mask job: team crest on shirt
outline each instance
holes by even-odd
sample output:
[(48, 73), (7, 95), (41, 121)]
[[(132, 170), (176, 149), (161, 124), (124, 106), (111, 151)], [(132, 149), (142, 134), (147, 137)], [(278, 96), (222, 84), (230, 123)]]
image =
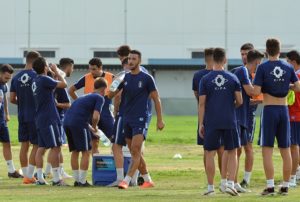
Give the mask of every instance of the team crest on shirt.
[(274, 82), (275, 80), (275, 82), (278, 81), (284, 81), (284, 78), (281, 77), (287, 72), (284, 70), (280, 68), (282, 67), (278, 66), (274, 66), (276, 67), (273, 69), (274, 70), (269, 73), (274, 76), (275, 76)]
[(37, 88), (35, 81), (34, 83), (33, 81), (32, 86), (32, 91), (35, 92)]
[(142, 81), (139, 81), (138, 83), (138, 87), (141, 88), (142, 88)]
[(215, 90), (224, 90), (227, 88), (223, 85), (227, 82), (229, 81), (225, 78), (224, 77), (223, 75), (217, 75), (213, 81), (212, 79), (212, 83), (216, 84), (217, 87), (215, 87)]
[(30, 86), (31, 85), (27, 82), (31, 80), (31, 77), (26, 73), (24, 73), (18, 80), (22, 83), (21, 86), (22, 87), (26, 86)]

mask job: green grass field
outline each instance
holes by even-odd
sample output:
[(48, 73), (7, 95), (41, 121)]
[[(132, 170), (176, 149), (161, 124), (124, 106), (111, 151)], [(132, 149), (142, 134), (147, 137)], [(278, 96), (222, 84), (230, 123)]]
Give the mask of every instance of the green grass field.
[[(39, 202), (44, 201), (53, 201), (57, 202), (62, 201), (129, 201), (184, 201), (223, 201), (273, 201), (300, 201), (299, 188), (290, 190), (289, 196), (260, 197), (259, 194), (264, 187), (265, 181), (260, 150), (261, 149), (255, 145), (255, 162), (251, 184), (251, 193), (244, 194), (239, 197), (232, 197), (219, 193), (212, 197), (205, 197), (201, 195), (206, 190), (206, 177), (204, 171), (202, 160), (203, 156), (202, 147), (195, 145), (196, 139), (196, 135), (197, 117), (182, 116), (180, 117), (165, 117), (166, 127), (163, 132), (155, 132), (155, 119), (153, 119), (146, 145), (145, 155), (152, 178), (156, 184), (155, 188), (147, 190), (141, 190), (138, 188), (130, 188), (127, 190), (119, 190), (115, 188), (98, 187), (86, 188), (40, 186), (30, 185), (22, 185), (20, 179), (8, 179), (5, 162), (2, 157), (0, 169), (0, 201), (35, 201)], [(19, 149), (17, 141), (17, 124), (16, 117), (12, 117), (9, 125), (13, 147), (13, 154), (16, 167), (19, 168), (18, 155)], [(281, 179), (281, 170), (282, 164), (277, 148), (273, 158), (275, 163), (276, 177), (277, 184)], [(71, 173), (69, 162), (69, 154), (67, 148), (63, 148), (66, 170)], [(173, 159), (174, 154), (179, 153), (182, 155), (183, 159)], [(101, 152), (106, 154), (110, 153), (109, 149), (101, 147)], [(219, 174), (215, 179), (216, 188), (220, 181)], [(91, 171), (89, 174), (89, 181), (91, 181)], [(240, 172), (240, 180), (243, 173), (244, 172)], [(67, 182), (73, 184), (72, 179)], [(243, 168), (243, 161), (240, 167)]]

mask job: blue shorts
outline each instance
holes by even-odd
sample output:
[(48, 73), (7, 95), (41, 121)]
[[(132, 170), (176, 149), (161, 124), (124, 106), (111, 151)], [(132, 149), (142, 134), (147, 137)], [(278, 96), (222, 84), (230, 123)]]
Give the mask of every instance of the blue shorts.
[(9, 131), (6, 123), (1, 123), (0, 126), (0, 142), (5, 143), (10, 143)]
[(144, 117), (146, 118), (141, 117), (140, 118), (130, 119), (124, 119), (123, 122), (123, 126), (125, 138), (132, 139), (133, 136), (141, 134), (143, 135), (145, 140), (146, 140), (148, 129), (148, 127), (149, 121), (148, 121), (150, 117)]
[[(113, 135), (114, 123), (114, 118), (111, 116), (104, 116), (106, 117), (101, 117), (99, 122), (98, 124), (98, 128), (105, 134), (107, 138), (111, 139)], [(92, 135), (92, 139), (98, 139), (100, 138), (94, 135)]]
[(249, 140), (249, 136), (248, 129), (243, 126), (240, 125), (239, 124), (237, 128), (240, 140), (242, 146), (246, 146), (250, 141)]
[(256, 114), (257, 106), (259, 105), (250, 105), (248, 124), (248, 136), (249, 142), (253, 143), (254, 136), (256, 127)]
[(123, 117), (119, 115), (117, 115), (116, 118), (114, 125), (112, 141), (112, 143), (124, 146), (126, 146), (125, 135), (124, 136), (123, 123)]
[(290, 122), (291, 134), (291, 145), (299, 145), (300, 147), (300, 122)]
[(221, 146), (223, 146), (222, 144), (224, 144), (224, 148), (226, 150), (232, 150), (240, 147), (240, 142), (239, 135), (237, 129), (216, 129), (204, 127), (205, 132), (204, 144), (204, 149), (208, 151), (218, 150)]
[(49, 149), (48, 148), (60, 147), (62, 143), (61, 140), (62, 140), (61, 135), (61, 125), (57, 123), (52, 123), (47, 126), (38, 128), (37, 130), (38, 138), (38, 146)]
[(280, 148), (286, 148), (290, 147), (291, 143), (290, 132), (290, 123), (289, 118), (288, 107), (286, 106), (274, 105), (268, 105), (263, 108), (261, 115), (260, 133), (259, 144), (260, 146), (273, 147), (274, 147), (275, 138), (275, 136), (278, 144), (279, 149)]
[(69, 146), (69, 150), (70, 152), (75, 151), (79, 152), (82, 151), (87, 151), (91, 150), (91, 134), (89, 130), (88, 126), (64, 126), (64, 130), (65, 130), (68, 141)]
[(36, 126), (35, 122), (19, 122), (18, 133), (18, 138), (19, 142), (26, 142), (30, 141), (31, 144), (37, 145), (38, 143), (38, 138)]

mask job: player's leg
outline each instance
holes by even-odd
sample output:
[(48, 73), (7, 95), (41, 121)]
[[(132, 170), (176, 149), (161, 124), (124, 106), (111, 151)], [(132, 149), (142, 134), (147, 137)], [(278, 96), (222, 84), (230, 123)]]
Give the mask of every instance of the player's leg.
[(241, 147), (237, 149), (237, 166), (235, 178), (235, 188), (239, 193), (243, 193), (247, 192), (247, 190), (241, 186), (238, 182), (238, 175), (239, 171), (240, 157), (242, 153), (242, 148), (244, 148), (246, 147), (248, 142), (248, 138), (247, 129), (240, 125), (239, 127), (238, 125), (238, 131), (241, 142)]
[(38, 185), (42, 185), (46, 184), (46, 182), (44, 178), (43, 171), (43, 159), (46, 149), (47, 148), (43, 147), (42, 148), (42, 144), (38, 144), (41, 145), (41, 147), (38, 147), (36, 154), (35, 160), (36, 164), (37, 172), (37, 183)]
[(3, 148), (3, 156), (5, 160), (7, 165), (8, 175), (9, 178), (22, 178), (23, 176), (18, 173), (20, 172), (16, 171), (12, 158), (12, 154), (10, 141), (9, 132), (7, 127), (6, 124), (1, 124), (0, 129), (0, 141), (2, 142)]
[(92, 154), (99, 154), (100, 153), (99, 150), (99, 138), (98, 138), (94, 136), (92, 138), (91, 144), (92, 142)]
[(221, 183), (220, 188), (219, 188), (221, 192), (225, 193), (226, 192), (227, 182), (227, 176), (228, 178), (227, 174), (228, 160), (228, 153), (225, 149), (222, 156), (221, 176)]
[(290, 179), (290, 183), (289, 186), (292, 187), (296, 187), (296, 173), (298, 168), (299, 158), (299, 148), (298, 144), (299, 140), (298, 141), (299, 137), (297, 136), (299, 136), (297, 131), (299, 130), (297, 127), (297, 122), (290, 122), (291, 134), (291, 145), (290, 150), (291, 148), (292, 166), (292, 170)]
[(18, 128), (18, 140), (20, 143), (20, 148), (19, 157), (21, 169), (24, 177), (23, 180), (23, 184), (28, 184), (32, 183), (30, 179), (29, 179), (27, 175), (28, 167), (28, 153), (30, 145), (28, 131), (25, 123), (20, 123), (19, 121)]
[[(71, 152), (71, 168), (73, 172), (74, 184), (74, 186), (79, 186), (79, 174), (80, 176), (79, 171), (79, 152), (75, 151), (72, 151), (70, 148)], [(70, 143), (69, 141), (69, 145), (70, 147)]]
[[(67, 173), (64, 169), (64, 161), (63, 152), (61, 149), (60, 156), (60, 163), (59, 165), (60, 169), (60, 173), (62, 177), (62, 179), (69, 179), (73, 177)], [(62, 125), (60, 126), (61, 132), (61, 141), (63, 145), (67, 145), (67, 139), (65, 131)], [(63, 117), (61, 120), (62, 124), (63, 122)]]
[(29, 142), (30, 142), (32, 146), (29, 156), (29, 163), (27, 172), (28, 178), (33, 179), (34, 174), (34, 170), (36, 166), (35, 158), (38, 147), (38, 140), (36, 127), (34, 122), (30, 122), (32, 123), (27, 123), (27, 127), (29, 136)]
[(254, 154), (253, 149), (252, 142), (248, 142), (246, 146), (244, 146), (245, 156), (245, 168), (243, 181), (245, 181), (247, 185), (245, 186), (246, 185), (242, 186), (245, 188), (249, 185), (252, 171), (254, 160)]
[(218, 162), (218, 166), (220, 174), (222, 173), (222, 158), (224, 151), (224, 146), (222, 146), (217, 150)]

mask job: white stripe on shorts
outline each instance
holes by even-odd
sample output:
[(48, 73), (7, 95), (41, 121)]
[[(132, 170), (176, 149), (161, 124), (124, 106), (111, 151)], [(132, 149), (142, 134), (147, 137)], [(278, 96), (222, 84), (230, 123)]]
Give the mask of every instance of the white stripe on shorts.
[(86, 151), (90, 150), (88, 148), (88, 136), (87, 131), (88, 130), (84, 129), (85, 141), (85, 143)]
[(122, 118), (121, 115), (118, 120), (116, 134), (115, 143), (117, 143), (119, 138), (120, 132), (121, 131), (119, 131)]
[(57, 147), (57, 144), (54, 131), (53, 126), (53, 125), (48, 126), (50, 127), (50, 129), (53, 141), (55, 147)]
[(263, 122), (263, 115), (264, 117), (263, 113), (264, 115), (263, 111), (264, 113), (264, 108), (263, 108), (261, 113), (260, 128), (260, 146), (263, 146), (263, 135), (264, 137), (263, 129), (264, 131)]

